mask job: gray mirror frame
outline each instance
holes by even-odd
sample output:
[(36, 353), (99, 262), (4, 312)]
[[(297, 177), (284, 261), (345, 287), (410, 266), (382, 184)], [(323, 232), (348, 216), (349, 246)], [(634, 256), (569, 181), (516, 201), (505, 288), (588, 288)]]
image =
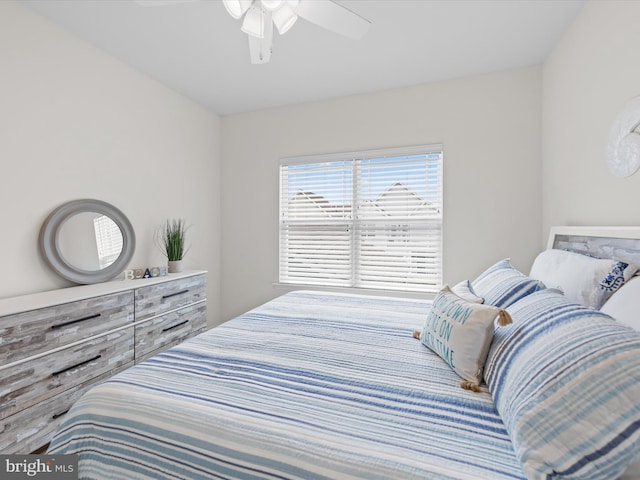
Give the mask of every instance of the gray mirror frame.
[[(99, 283), (109, 280), (122, 273), (132, 258), (135, 248), (135, 235), (131, 224), (126, 216), (118, 209), (112, 205), (99, 200), (87, 199), (81, 199), (68, 202), (55, 209), (47, 218), (41, 228), (39, 238), (40, 249), (44, 259), (51, 268), (63, 278), (79, 284), (88, 284)], [(61, 253), (58, 243), (58, 237), (61, 226), (72, 216), (84, 212), (96, 212), (110, 217), (120, 229), (123, 239), (123, 247), (121, 253), (114, 263), (103, 269), (92, 271), (78, 268), (68, 262)]]

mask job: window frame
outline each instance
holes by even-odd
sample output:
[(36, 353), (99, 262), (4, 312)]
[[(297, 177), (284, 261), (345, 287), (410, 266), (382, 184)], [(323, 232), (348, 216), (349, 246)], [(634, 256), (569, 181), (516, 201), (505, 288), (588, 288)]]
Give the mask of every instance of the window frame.
[[(444, 151), (442, 143), (404, 147), (293, 157), (281, 158), (278, 165), (279, 186), (278, 217), (278, 281), (275, 285), (286, 287), (300, 287), (324, 290), (366, 291), (373, 293), (379, 292), (395, 294), (435, 294), (441, 286), (443, 275), (444, 177)], [(358, 275), (354, 273), (350, 285), (340, 285), (308, 283), (296, 279), (292, 281), (283, 276), (283, 264), (291, 265), (287, 260), (283, 261), (283, 228), (287, 228), (286, 221), (283, 221), (283, 201), (288, 197), (283, 194), (283, 167), (318, 163), (351, 162), (353, 173), (351, 184), (353, 198), (351, 206), (352, 212), (351, 218), (346, 221), (351, 231), (352, 244), (350, 248), (350, 268), (355, 272), (363, 261), (358, 245), (362, 241), (364, 228), (368, 224), (359, 218), (354, 210), (357, 203), (359, 185), (355, 175), (360, 167), (355, 165), (362, 161), (399, 157), (426, 156), (437, 154), (437, 171), (435, 177), (425, 173), (425, 181), (437, 178), (437, 186), (434, 190), (426, 186), (427, 192), (435, 192), (439, 214), (436, 233), (429, 231), (432, 227), (428, 226), (423, 241), (437, 238), (440, 252), (436, 255), (437, 261), (431, 263), (435, 265), (437, 281), (419, 288), (401, 288), (402, 283), (388, 287), (361, 286), (358, 282)], [(383, 228), (394, 228), (393, 223), (389, 222)], [(422, 268), (418, 260), (413, 267)], [(434, 217), (423, 223), (432, 224)], [(425, 159), (426, 169), (429, 160)]]

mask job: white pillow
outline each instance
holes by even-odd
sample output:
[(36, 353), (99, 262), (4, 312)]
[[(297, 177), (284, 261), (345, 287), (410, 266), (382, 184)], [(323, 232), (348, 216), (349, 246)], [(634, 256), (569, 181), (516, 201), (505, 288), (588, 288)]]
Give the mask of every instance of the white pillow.
[(549, 288), (557, 288), (563, 291), (565, 295), (570, 301), (593, 308), (599, 309), (615, 290), (636, 273), (638, 266), (610, 259), (599, 259), (573, 252), (555, 249), (550, 249), (540, 253), (534, 262), (530, 272), (530, 277), (541, 281)]
[(465, 280), (460, 282), (451, 288), (452, 292), (463, 299), (469, 302), (481, 304), (484, 303), (484, 298), (477, 295), (472, 286), (470, 280)]
[(640, 277), (634, 277), (623, 285), (618, 291), (613, 294), (600, 310), (604, 313), (612, 317), (621, 323), (640, 331)]

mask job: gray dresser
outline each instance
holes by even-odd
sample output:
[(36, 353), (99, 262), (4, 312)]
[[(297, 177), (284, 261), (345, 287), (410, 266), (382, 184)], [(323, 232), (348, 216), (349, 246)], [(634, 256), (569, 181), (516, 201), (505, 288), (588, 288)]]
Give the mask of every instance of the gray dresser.
[(206, 329), (206, 271), (188, 271), (163, 277), (88, 285), (0, 300), (0, 453), (29, 453), (47, 444), (72, 404), (91, 386)]

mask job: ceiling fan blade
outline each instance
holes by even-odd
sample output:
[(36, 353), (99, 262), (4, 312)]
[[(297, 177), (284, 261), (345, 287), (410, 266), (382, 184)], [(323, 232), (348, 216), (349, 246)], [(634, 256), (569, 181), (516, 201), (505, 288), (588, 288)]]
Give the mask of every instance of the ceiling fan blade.
[(295, 13), (302, 18), (323, 28), (356, 40), (361, 39), (368, 31), (371, 22), (350, 10), (330, 0), (300, 0), (297, 6), (294, 7)]
[(249, 46), (251, 62), (253, 64), (262, 64), (269, 63), (271, 57), (273, 33), (273, 23), (271, 19), (270, 11), (265, 16), (264, 23), (263, 38), (259, 38), (252, 35), (247, 35), (249, 40)]

